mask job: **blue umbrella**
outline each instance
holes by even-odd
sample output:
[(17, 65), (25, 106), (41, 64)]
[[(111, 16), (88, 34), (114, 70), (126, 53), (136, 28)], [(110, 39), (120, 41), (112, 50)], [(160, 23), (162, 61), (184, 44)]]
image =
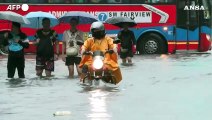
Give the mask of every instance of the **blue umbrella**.
[(63, 15), (59, 18), (59, 21), (62, 23), (69, 23), (70, 21), (70, 19), (75, 18), (77, 18), (79, 22), (79, 24), (90, 24), (96, 21), (98, 21), (94, 16), (88, 13), (80, 11), (71, 11), (73, 12), (68, 12)]
[(51, 22), (50, 26), (53, 27), (59, 24), (59, 22), (57, 18), (53, 15), (49, 13), (40, 11), (36, 11), (38, 12), (31, 12), (24, 16), (30, 21), (30, 24), (26, 24), (22, 26), (24, 27), (33, 28), (40, 28), (44, 27), (42, 25), (42, 19), (45, 18), (49, 18)]

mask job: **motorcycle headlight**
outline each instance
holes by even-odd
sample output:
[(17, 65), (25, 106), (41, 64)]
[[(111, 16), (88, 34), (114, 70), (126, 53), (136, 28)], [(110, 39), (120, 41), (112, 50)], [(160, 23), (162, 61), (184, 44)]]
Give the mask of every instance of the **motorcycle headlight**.
[(93, 68), (97, 69), (101, 69), (103, 66), (103, 61), (100, 59), (95, 59), (93, 62)]

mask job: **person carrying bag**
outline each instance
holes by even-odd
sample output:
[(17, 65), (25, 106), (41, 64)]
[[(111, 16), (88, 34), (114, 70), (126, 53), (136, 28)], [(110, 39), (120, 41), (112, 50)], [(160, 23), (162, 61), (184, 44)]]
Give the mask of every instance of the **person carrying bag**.
[[(81, 55), (80, 50), (81, 46), (77, 45), (78, 40), (79, 41), (83, 43), (84, 42), (83, 37), (83, 32), (80, 31), (76, 28), (78, 24), (78, 19), (74, 18), (73, 17), (70, 21), (70, 24), (71, 28), (63, 33), (63, 43), (62, 54), (62, 58), (65, 63), (66, 66), (68, 66), (69, 74), (69, 78), (73, 78), (74, 74), (74, 64), (75, 64), (77, 69), (78, 75), (79, 77), (81, 74), (81, 68), (80, 70), (79, 65), (81, 61)], [(66, 50), (66, 54), (65, 52)]]

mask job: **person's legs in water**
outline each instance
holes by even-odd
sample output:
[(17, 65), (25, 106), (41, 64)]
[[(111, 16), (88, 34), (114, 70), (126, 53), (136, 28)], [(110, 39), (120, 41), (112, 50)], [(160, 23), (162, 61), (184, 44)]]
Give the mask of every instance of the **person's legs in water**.
[(66, 63), (65, 63), (67, 67), (68, 65), (69, 74), (69, 78), (73, 78), (74, 76), (74, 57), (72, 57), (68, 56), (67, 58), (66, 56)]
[(51, 77), (51, 71), (47, 70), (45, 70), (46, 77)]
[(120, 52), (120, 57), (122, 60), (122, 64), (126, 64), (127, 53), (125, 52)]
[(76, 66), (78, 74), (78, 77), (80, 77), (82, 72), (81, 68), (79, 68), (79, 65), (81, 61), (81, 57), (75, 57), (74, 62)]
[(122, 59), (122, 64), (126, 64), (126, 60), (127, 62), (126, 58), (124, 59)]
[(83, 80), (86, 76), (88, 72), (88, 65), (83, 65), (82, 69), (80, 82), (84, 81)]
[(79, 68), (79, 64), (76, 64), (77, 71), (78, 73), (78, 77), (80, 77), (82, 72), (81, 68)]
[(129, 64), (132, 64), (132, 58), (131, 57), (127, 57), (127, 60)]
[(74, 65), (70, 65), (69, 67), (68, 65), (69, 74), (69, 78), (72, 78), (70, 79), (74, 78)]
[(25, 78), (24, 70), (25, 66), (25, 62), (24, 57), (23, 58), (17, 59), (18, 64), (17, 65), (18, 74), (19, 78)]
[(40, 77), (42, 76), (43, 70), (44, 69), (40, 70), (42, 69), (38, 70), (37, 68), (36, 73), (36, 75)]
[(45, 62), (42, 57), (36, 56), (36, 75), (40, 77), (42, 76), (43, 71), (45, 63)]
[(132, 60), (133, 54), (132, 50), (129, 50), (127, 54), (127, 60), (128, 64), (132, 64)]
[(45, 60), (45, 71), (46, 77), (51, 77), (51, 72), (54, 71), (54, 57), (50, 58)]
[(13, 78), (15, 73), (16, 67), (16, 59), (15, 59), (12, 57), (8, 57), (7, 67), (8, 73), (8, 78)]

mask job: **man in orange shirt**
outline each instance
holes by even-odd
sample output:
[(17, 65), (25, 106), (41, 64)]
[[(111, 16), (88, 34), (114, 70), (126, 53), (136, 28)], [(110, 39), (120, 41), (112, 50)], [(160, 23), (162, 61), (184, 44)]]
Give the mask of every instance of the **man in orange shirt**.
[[(122, 79), (122, 77), (120, 69), (118, 65), (118, 63), (117, 48), (115, 44), (113, 44), (113, 39), (109, 37), (105, 36), (105, 30), (104, 26), (102, 22), (94, 22), (93, 24), (92, 22), (91, 28), (92, 38), (89, 38), (85, 41), (81, 51), (82, 53), (87, 52), (93, 52), (98, 50), (103, 52), (105, 55), (105, 57), (103, 61), (104, 62), (104, 66), (103, 69), (105, 69), (109, 71), (111, 71), (112, 75), (116, 76), (115, 77), (115, 84), (119, 83)], [(79, 66), (80, 67), (82, 68), (82, 75), (81, 80), (87, 73), (87, 72), (92, 70), (91, 67), (93, 61), (92, 56), (88, 56), (84, 55)], [(113, 53), (106, 53), (107, 50), (113, 50)]]

